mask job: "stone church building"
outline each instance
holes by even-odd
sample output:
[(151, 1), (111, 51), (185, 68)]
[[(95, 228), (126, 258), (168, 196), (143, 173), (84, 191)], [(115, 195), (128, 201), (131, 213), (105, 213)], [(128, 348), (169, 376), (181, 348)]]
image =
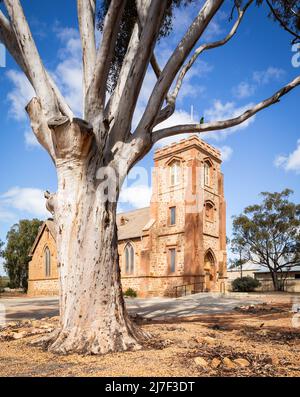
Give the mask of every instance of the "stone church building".
[[(226, 278), (226, 206), (224, 197), (223, 176), (221, 169), (221, 155), (219, 151), (194, 135), (189, 138), (164, 147), (155, 152), (152, 180), (152, 197), (149, 207), (119, 214), (117, 218), (120, 262), (123, 290), (125, 291), (130, 287), (137, 291), (139, 297), (152, 296), (179, 296), (184, 293), (208, 291), (217, 292), (225, 292)], [(58, 295), (58, 274), (55, 235), (55, 228), (52, 220), (47, 220), (42, 226), (31, 251), (32, 259), (29, 265), (29, 295)]]

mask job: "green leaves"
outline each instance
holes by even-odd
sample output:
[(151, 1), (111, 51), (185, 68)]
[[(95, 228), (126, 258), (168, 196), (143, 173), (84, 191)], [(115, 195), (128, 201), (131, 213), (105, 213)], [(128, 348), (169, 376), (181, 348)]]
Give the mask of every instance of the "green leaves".
[(263, 199), (261, 204), (257, 204), (247, 207), (241, 215), (234, 217), (233, 224), (233, 252), (237, 253), (240, 249), (243, 253), (243, 258), (247, 257), (251, 261), (266, 267), (273, 273), (277, 273), (283, 270), (288, 266), (292, 266), (300, 263), (300, 206), (290, 201), (290, 197), (294, 191), (286, 189), (281, 192), (276, 192), (272, 193), (266, 192), (260, 193)]
[[(113, 91), (115, 87), (129, 43), (134, 26), (137, 21), (137, 17), (136, 0), (125, 0), (126, 4), (122, 18), (120, 23), (120, 27), (115, 48), (115, 53), (110, 68), (110, 73), (108, 86), (107, 88), (109, 92)], [(175, 8), (184, 7), (197, 0), (167, 0), (167, 7), (164, 19), (159, 34), (159, 40), (169, 35), (173, 29), (173, 20)], [(104, 25), (104, 20), (110, 5), (111, 0), (102, 0), (99, 12), (98, 13), (98, 22), (97, 27), (102, 33)]]
[(4, 259), (4, 268), (7, 272), (10, 278), (11, 284), (16, 288), (22, 288), (27, 289), (28, 275), (28, 264), (31, 258), (29, 257), (30, 250), (38, 233), (39, 228), (42, 224), (41, 220), (35, 219), (31, 220), (22, 220), (11, 228), (7, 235), (7, 244), (4, 250), (0, 254)]

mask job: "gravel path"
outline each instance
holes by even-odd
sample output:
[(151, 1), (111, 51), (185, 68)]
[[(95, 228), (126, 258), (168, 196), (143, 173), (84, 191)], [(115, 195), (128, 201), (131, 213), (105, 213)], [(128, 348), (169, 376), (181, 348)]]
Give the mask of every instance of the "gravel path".
[[(192, 316), (202, 314), (216, 314), (231, 311), (234, 307), (242, 305), (248, 305), (254, 303), (260, 303), (264, 300), (262, 295), (244, 294), (228, 294), (224, 295), (207, 293), (203, 293), (175, 299), (167, 298), (133, 299), (126, 299), (126, 304), (128, 308), (129, 312), (138, 314), (144, 317), (151, 318), (168, 318)], [(5, 313), (7, 321), (13, 321), (31, 319), (41, 319), (45, 317), (50, 317), (58, 315), (58, 298), (54, 297), (32, 298), (23, 297), (19, 298), (0, 298), (0, 312)]]

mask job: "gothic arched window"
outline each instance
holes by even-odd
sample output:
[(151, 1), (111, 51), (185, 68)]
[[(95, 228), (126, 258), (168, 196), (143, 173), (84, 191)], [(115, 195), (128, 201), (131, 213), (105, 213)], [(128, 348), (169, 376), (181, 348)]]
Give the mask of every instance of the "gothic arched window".
[(206, 186), (210, 186), (211, 185), (212, 167), (211, 163), (209, 161), (205, 161), (204, 164), (204, 183)]
[(46, 277), (50, 277), (51, 273), (51, 255), (50, 251), (48, 247), (46, 247), (44, 251), (45, 270), (45, 275)]
[(179, 161), (175, 161), (171, 163), (170, 168), (170, 185), (173, 186), (178, 184), (180, 180), (180, 163)]
[(128, 274), (133, 274), (134, 272), (134, 249), (131, 243), (128, 243), (125, 248), (125, 273)]

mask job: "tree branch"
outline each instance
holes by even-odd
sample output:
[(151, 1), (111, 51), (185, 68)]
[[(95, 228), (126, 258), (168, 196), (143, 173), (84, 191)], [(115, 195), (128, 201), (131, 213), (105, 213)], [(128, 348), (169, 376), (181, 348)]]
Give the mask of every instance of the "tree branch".
[(271, 12), (275, 18), (279, 23), (285, 30), (296, 38), (296, 39), (300, 39), (300, 35), (298, 34), (288, 27), (286, 23), (284, 23), (272, 5), (269, 0), (266, 0), (267, 4), (269, 7), (271, 11)]
[(171, 56), (163, 70), (153, 90), (142, 118), (137, 128), (139, 134), (144, 130), (150, 130), (154, 127), (157, 116), (161, 108), (169, 90), (177, 74), (191, 51), (207, 27), (209, 23), (224, 2), (224, 0), (206, 0), (204, 5), (184, 36)]
[[(146, 20), (147, 13), (147, 9), (148, 9), (150, 4), (149, 0), (136, 0), (136, 4), (138, 17), (138, 21), (140, 29), (141, 32), (142, 30)], [(158, 79), (161, 73), (161, 69), (153, 52), (151, 59), (151, 63), (150, 61), (153, 71)]]
[(37, 95), (41, 100), (43, 109), (49, 117), (59, 114), (59, 109), (56, 96), (48, 80), (46, 72), (35, 44), (21, 5), (19, 0), (4, 0), (11, 22), (11, 24), (19, 49), (21, 58), (26, 71), (26, 75), (28, 74)]
[[(106, 107), (105, 113), (105, 117), (108, 124), (110, 124), (113, 118), (116, 111), (117, 105), (124, 91), (125, 85), (127, 81), (130, 70), (138, 51), (139, 47), (141, 33), (144, 25), (147, 12), (150, 4), (149, 0), (136, 0), (136, 3), (138, 15), (138, 20), (134, 27), (130, 40), (126, 54), (123, 61), (121, 70), (119, 76), (122, 76), (122, 78), (119, 77), (114, 91)], [(152, 54), (151, 61), (151, 65), (158, 79), (159, 75), (160, 77), (161, 71), (159, 66), (154, 54)]]
[(155, 56), (155, 54), (153, 54), (151, 58), (151, 65), (154, 72), (157, 78), (159, 78), (161, 74), (161, 70), (159, 66), (158, 62)]
[(13, 31), (12, 30), (11, 26), (9, 21), (2, 12), (0, 9), (0, 39), (17, 63), (26, 75), (30, 82), (30, 77), (27, 71), (23, 60), (20, 53), (18, 44)]
[[(0, 39), (16, 62), (24, 73), (31, 84), (33, 85), (30, 74), (29, 74), (20, 50), (16, 37), (9, 21), (0, 10)], [(47, 77), (51, 86), (53, 90), (56, 95), (59, 105), (60, 111), (65, 115), (71, 119), (74, 117), (72, 112), (55, 83), (51, 77), (46, 70)]]
[(125, 4), (125, 2), (121, 0), (112, 0), (105, 18), (102, 39), (96, 58), (96, 62), (91, 83), (88, 89), (85, 102), (86, 115), (85, 116), (86, 120), (93, 124), (93, 119), (100, 116), (103, 112), (105, 103), (107, 84), (111, 62), (115, 48), (115, 44), (119, 27), (119, 22), (122, 15)]
[(48, 126), (48, 122), (45, 116), (44, 117), (42, 106), (40, 100), (37, 98), (33, 98), (26, 107), (26, 110), (29, 116), (31, 122), (31, 126), (34, 133), (39, 143), (47, 150), (53, 161), (55, 164), (55, 152), (52, 139), (51, 132)]
[(238, 16), (237, 20), (229, 33), (224, 39), (214, 42), (202, 45), (195, 51), (193, 55), (190, 59), (188, 63), (183, 67), (178, 77), (177, 82), (173, 91), (172, 94), (168, 97), (168, 101), (175, 102), (179, 92), (182, 85), (183, 80), (186, 74), (193, 65), (197, 59), (204, 51), (216, 48), (224, 45), (228, 43), (233, 37), (236, 33), (248, 8), (254, 0), (250, 0), (242, 10), (238, 6)]
[(260, 111), (266, 108), (275, 103), (279, 102), (281, 97), (282, 97), (299, 85), (300, 85), (300, 76), (299, 76), (282, 88), (269, 98), (259, 103), (253, 107), (249, 109), (239, 116), (228, 120), (211, 122), (212, 123), (179, 125), (173, 127), (157, 130), (152, 133), (152, 142), (154, 143), (160, 140), (160, 139), (184, 133), (191, 133), (195, 132), (200, 133), (211, 131), (221, 130), (233, 127), (242, 123)]
[(87, 90), (91, 83), (93, 75), (96, 62), (96, 52), (95, 29), (95, 20), (96, 4), (96, 0), (77, 0), (77, 6), (79, 27), (82, 45), (83, 53), (83, 92), (85, 97)]
[(157, 117), (155, 122), (155, 126), (159, 124), (167, 119), (174, 113), (176, 106), (176, 100), (187, 72), (188, 72), (198, 58), (204, 51), (216, 48), (224, 45), (229, 42), (236, 33), (241, 22), (248, 8), (254, 0), (250, 0), (242, 10), (237, 4), (238, 18), (228, 35), (223, 39), (215, 42), (204, 44), (197, 48), (193, 55), (188, 62), (184, 65), (179, 74), (176, 84), (172, 93), (167, 96), (167, 104), (159, 113)]
[(122, 85), (121, 97), (119, 97), (118, 106), (114, 115), (114, 124), (111, 129), (107, 149), (109, 152), (114, 146), (117, 141), (125, 142), (130, 135), (131, 122), (142, 85), (156, 42), (167, 4), (166, 2), (158, 1), (147, 1), (144, 2), (147, 8), (146, 13), (147, 16), (143, 25), (142, 30), (140, 35), (138, 35), (138, 26), (136, 26), (133, 33), (135, 46), (134, 52), (130, 53), (130, 58), (132, 55), (131, 63), (125, 66), (125, 76), (121, 73), (119, 77), (119, 81), (126, 80)]
[(118, 80), (115, 88), (107, 104), (105, 111), (105, 120), (108, 125), (109, 126), (114, 118), (117, 111), (118, 105), (124, 91), (125, 86), (130, 72), (130, 70), (139, 47), (139, 28), (137, 22), (133, 29), (133, 31), (129, 43), (127, 51), (123, 61)]

